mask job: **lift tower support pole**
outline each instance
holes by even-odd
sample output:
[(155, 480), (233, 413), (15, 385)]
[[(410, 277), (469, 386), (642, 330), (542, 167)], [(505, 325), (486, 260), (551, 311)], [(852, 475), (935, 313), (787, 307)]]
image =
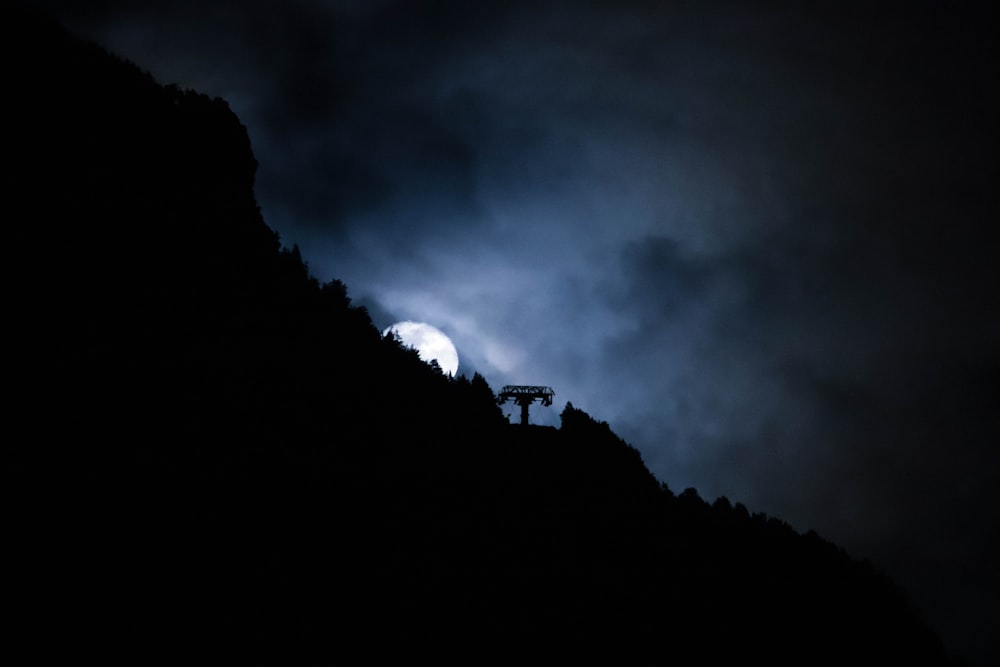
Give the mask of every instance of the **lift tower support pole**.
[(508, 385), (503, 387), (497, 399), (498, 405), (510, 400), (521, 407), (521, 425), (526, 427), (529, 423), (529, 407), (535, 400), (539, 400), (543, 406), (551, 406), (555, 392), (550, 387), (523, 385)]

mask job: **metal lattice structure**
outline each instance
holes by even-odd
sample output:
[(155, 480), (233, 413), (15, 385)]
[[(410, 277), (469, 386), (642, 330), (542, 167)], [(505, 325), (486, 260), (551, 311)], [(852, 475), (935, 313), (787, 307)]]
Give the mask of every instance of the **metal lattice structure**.
[(543, 386), (517, 385), (508, 385), (503, 387), (497, 398), (497, 403), (501, 405), (510, 399), (521, 407), (521, 424), (527, 426), (528, 422), (529, 407), (535, 400), (539, 400), (543, 406), (551, 406), (555, 394), (551, 388)]

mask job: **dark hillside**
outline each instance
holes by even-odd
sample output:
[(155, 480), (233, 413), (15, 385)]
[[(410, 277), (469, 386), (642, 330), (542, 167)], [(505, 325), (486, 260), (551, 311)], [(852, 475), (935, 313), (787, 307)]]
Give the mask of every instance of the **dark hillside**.
[(229, 662), (277, 651), (284, 662), (334, 663), (360, 649), (371, 655), (428, 651), (482, 657), (543, 644), (568, 657), (603, 649), (682, 662), (740, 658), (780, 664), (946, 664), (937, 639), (924, 628), (893, 584), (829, 543), (723, 499), (709, 506), (691, 489), (677, 496), (653, 479), (635, 450), (584, 412), (567, 405), (561, 429), (508, 425), (483, 377), (449, 379), (374, 328), (365, 310), (352, 307), (344, 284), (315, 281), (295, 249), (285, 251), (261, 217), (253, 196), (255, 162), (245, 129), (223, 101), (158, 84), (142, 71), (30, 14), (12, 13), (4, 21), (9, 108), (7, 157), (14, 174), (8, 196), (8, 329), (12, 334), (4, 483), (8, 493), (8, 606), (17, 622), (7, 628), (42, 660), (53, 650), (146, 663), (174, 655)]

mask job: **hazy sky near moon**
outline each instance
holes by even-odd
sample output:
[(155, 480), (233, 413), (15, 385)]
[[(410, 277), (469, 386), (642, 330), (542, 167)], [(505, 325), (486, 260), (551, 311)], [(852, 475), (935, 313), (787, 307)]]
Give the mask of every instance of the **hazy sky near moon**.
[(676, 490), (693, 485), (709, 500), (721, 494), (825, 536), (892, 572), (953, 641), (987, 651), (985, 602), (1000, 594), (992, 563), (997, 559), (998, 324), (995, 171), (997, 109), (988, 90), (996, 76), (996, 37), (985, 17), (926, 3), (578, 2), (212, 1), (50, 3), (70, 26), (151, 71), (157, 78), (225, 97), (247, 126), (260, 164), (256, 191), (266, 219), (288, 244), (297, 243), (319, 279), (341, 278), (382, 328), (404, 318), (428, 322), (444, 330), (459, 348), (463, 373), (481, 372), (491, 384), (545, 384), (556, 389), (556, 406), (532, 416), (553, 423), (567, 399), (610, 425), (639, 450), (653, 473)]

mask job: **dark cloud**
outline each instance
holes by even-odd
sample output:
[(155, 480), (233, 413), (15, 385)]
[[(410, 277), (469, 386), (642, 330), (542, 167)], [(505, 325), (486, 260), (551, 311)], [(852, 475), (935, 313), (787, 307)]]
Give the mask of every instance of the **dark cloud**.
[(287, 243), (297, 242), (320, 279), (341, 278), (384, 326), (401, 319), (427, 320), (454, 338), (465, 370), (480, 370), (495, 387), (510, 382), (550, 384), (561, 403), (536, 418), (553, 423), (566, 399), (604, 420), (639, 449), (653, 473), (676, 489), (694, 485), (709, 499), (722, 494), (834, 540), (896, 575), (950, 641), (986, 657), (992, 612), (986, 594), (1000, 589), (989, 563), (1000, 557), (996, 535), (998, 348), (995, 169), (997, 109), (988, 92), (998, 58), (990, 24), (966, 8), (829, 3), (499, 2), (158, 2), (52, 3), (68, 23), (169, 81), (227, 98), (246, 124), (260, 163), (257, 192), (266, 218)]

